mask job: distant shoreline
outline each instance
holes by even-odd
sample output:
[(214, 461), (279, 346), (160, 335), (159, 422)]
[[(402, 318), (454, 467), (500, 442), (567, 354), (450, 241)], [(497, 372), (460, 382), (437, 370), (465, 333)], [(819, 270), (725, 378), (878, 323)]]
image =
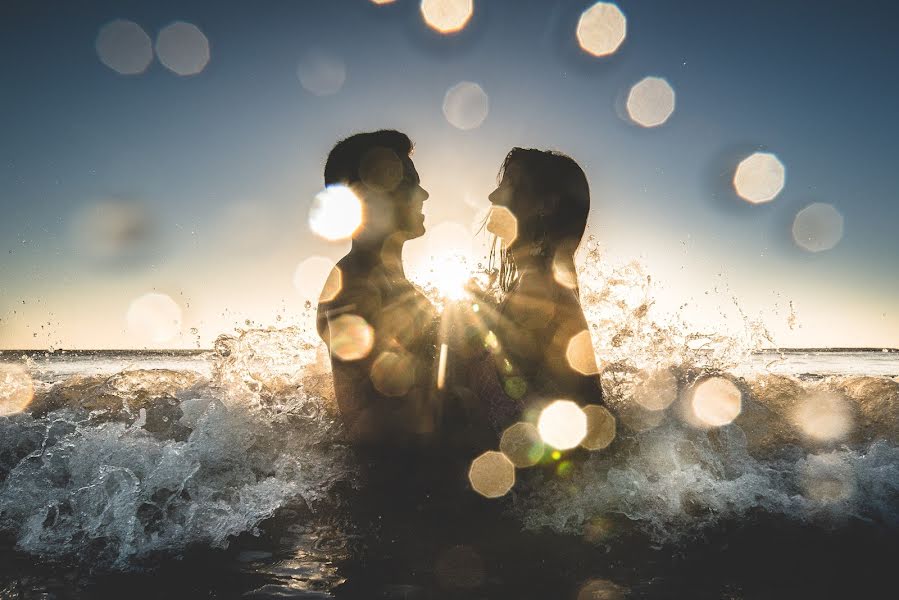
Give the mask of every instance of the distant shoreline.
[[(44, 349), (0, 349), (0, 359), (5, 355), (46, 355), (59, 356), (71, 354), (116, 355), (128, 354), (143, 355), (193, 356), (213, 352), (214, 348), (205, 348), (201, 349), (56, 349), (52, 350)], [(806, 348), (774, 348), (752, 351), (753, 354), (771, 354), (786, 353), (790, 354), (815, 353), (876, 353), (899, 354), (899, 348), (865, 347), (810, 347)]]

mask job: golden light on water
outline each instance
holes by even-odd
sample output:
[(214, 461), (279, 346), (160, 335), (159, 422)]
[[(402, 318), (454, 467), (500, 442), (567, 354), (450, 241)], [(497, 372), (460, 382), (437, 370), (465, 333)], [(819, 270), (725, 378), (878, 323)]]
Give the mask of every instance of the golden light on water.
[(586, 434), (579, 444), (584, 448), (592, 451), (604, 449), (609, 446), (616, 436), (617, 426), (615, 417), (605, 407), (598, 405), (587, 405), (582, 409), (586, 417), (587, 423)]
[(34, 392), (34, 385), (31, 377), (21, 366), (14, 364), (0, 363), (0, 417), (8, 416), (20, 413), (27, 408), (33, 398)]
[(407, 353), (384, 351), (376, 358), (371, 367), (371, 380), (375, 388), (383, 395), (393, 397), (403, 396), (408, 393), (415, 381), (414, 361)]
[(502, 239), (505, 246), (509, 246), (514, 242), (517, 237), (518, 229), (517, 219), (508, 208), (501, 206), (492, 206), (489, 211), (486, 226), (486, 230)]
[(625, 600), (628, 596), (628, 590), (610, 581), (602, 579), (592, 579), (584, 584), (578, 593), (577, 600)]
[(473, 14), (473, 0), (421, 0), (420, 10), (426, 24), (439, 33), (448, 34), (460, 31), (467, 25)]
[(144, 72), (153, 60), (152, 41), (142, 27), (131, 21), (118, 19), (110, 22), (100, 28), (95, 44), (96, 51), (102, 63), (121, 75), (136, 75)]
[(500, 441), (500, 450), (517, 468), (524, 468), (532, 466), (538, 463), (544, 454), (545, 446), (541, 439), (538, 429), (530, 423), (521, 422), (512, 425), (504, 431)]
[(589, 331), (585, 329), (576, 334), (569, 340), (566, 350), (566, 358), (571, 368), (580, 373), (586, 375), (592, 375), (599, 372), (593, 346), (591, 337)]
[(170, 296), (160, 293), (148, 293), (132, 301), (126, 313), (126, 319), (129, 332), (137, 336), (143, 342), (161, 343), (171, 341), (181, 333), (182, 319), (182, 309)]
[(361, 201), (353, 191), (345, 185), (335, 184), (327, 187), (316, 195), (310, 208), (309, 217), (309, 225), (311, 230), (320, 237), (330, 241), (336, 241), (350, 238), (363, 223), (363, 210)]
[(713, 427), (719, 427), (729, 424), (740, 414), (742, 405), (741, 403), (742, 395), (740, 391), (730, 380), (719, 377), (710, 377), (695, 387), (691, 404), (694, 415), (705, 425)]
[(346, 80), (347, 73), (345, 63), (340, 57), (324, 51), (312, 50), (303, 55), (297, 65), (297, 76), (303, 88), (316, 96), (326, 96), (335, 94), (342, 88)]
[(475, 129), (483, 123), (489, 113), (489, 98), (480, 85), (474, 82), (463, 81), (447, 89), (443, 104), (443, 113), (448, 122), (458, 129), (465, 130)]
[(819, 252), (831, 249), (839, 243), (843, 236), (844, 220), (842, 216), (832, 205), (823, 203), (813, 203), (799, 211), (796, 216), (792, 228), (792, 233), (795, 243), (802, 248), (810, 252)]
[(167, 68), (178, 75), (185, 76), (196, 75), (204, 70), (210, 59), (210, 49), (208, 40), (201, 30), (194, 25), (186, 22), (177, 21), (165, 27), (159, 32), (156, 42), (156, 53), (161, 63)]
[(620, 46), (626, 37), (627, 27), (626, 18), (622, 12), (615, 4), (606, 2), (597, 2), (582, 13), (577, 25), (576, 36), (580, 47), (589, 54), (599, 57), (614, 53)]
[(851, 409), (846, 399), (836, 393), (822, 392), (807, 396), (799, 402), (793, 414), (793, 421), (797, 428), (810, 438), (817, 441), (827, 442), (838, 441), (846, 437), (853, 427), (853, 421)]
[(669, 119), (675, 108), (675, 94), (673, 89), (665, 79), (657, 77), (646, 77), (632, 87), (627, 98), (626, 107), (629, 117), (635, 123), (646, 128), (655, 127), (663, 124)]
[(471, 486), (478, 493), (487, 498), (497, 498), (503, 496), (515, 485), (515, 466), (506, 455), (498, 451), (487, 451), (473, 460), (470, 467), (468, 475)]
[(319, 302), (329, 302), (337, 296), (342, 288), (342, 272), (331, 259), (319, 256), (313, 256), (306, 259), (299, 264), (294, 273), (293, 282), (295, 288), (302, 297), (311, 300), (317, 298)]
[(659, 411), (664, 410), (673, 403), (677, 397), (678, 389), (677, 381), (673, 373), (668, 369), (663, 369), (651, 372), (643, 372), (639, 382), (634, 390), (633, 399), (644, 408), (651, 411)]
[(374, 330), (363, 317), (351, 314), (345, 314), (329, 321), (329, 337), (331, 354), (345, 361), (351, 361), (363, 359), (370, 353), (374, 343)]
[(558, 450), (566, 450), (578, 446), (587, 434), (587, 416), (584, 412), (576, 403), (566, 400), (557, 400), (544, 408), (539, 417), (537, 426), (542, 440), (547, 444)]
[(785, 184), (785, 167), (775, 154), (756, 152), (743, 160), (738, 164), (733, 181), (734, 188), (738, 195), (749, 202), (756, 204), (771, 201), (781, 192)]

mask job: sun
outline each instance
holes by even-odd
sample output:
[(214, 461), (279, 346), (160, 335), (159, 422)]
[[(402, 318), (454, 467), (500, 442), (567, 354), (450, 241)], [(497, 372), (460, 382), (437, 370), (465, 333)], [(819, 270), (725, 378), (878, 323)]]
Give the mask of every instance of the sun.
[(472, 275), (469, 265), (469, 258), (461, 253), (453, 252), (446, 252), (432, 255), (410, 274), (410, 278), (418, 284), (432, 300), (442, 305), (448, 303), (460, 301), (467, 297), (467, 285)]

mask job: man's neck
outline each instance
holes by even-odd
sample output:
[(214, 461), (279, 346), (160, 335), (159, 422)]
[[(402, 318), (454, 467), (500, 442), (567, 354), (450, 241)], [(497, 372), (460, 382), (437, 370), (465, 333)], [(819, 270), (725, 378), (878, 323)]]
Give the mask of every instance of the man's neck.
[(386, 272), (396, 277), (405, 278), (402, 260), (402, 250), (406, 240), (398, 236), (392, 236), (385, 239), (372, 240), (358, 239), (354, 240), (352, 246), (350, 254), (364, 257), (375, 265), (382, 266)]

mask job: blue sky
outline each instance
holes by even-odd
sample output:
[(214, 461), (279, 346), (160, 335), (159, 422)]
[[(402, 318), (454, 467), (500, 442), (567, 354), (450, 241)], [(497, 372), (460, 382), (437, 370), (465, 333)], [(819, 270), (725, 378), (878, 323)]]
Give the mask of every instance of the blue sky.
[[(628, 36), (615, 55), (595, 59), (579, 49), (574, 34), (579, 15), (594, 3), (575, 0), (475, 0), (473, 18), (461, 33), (445, 37), (425, 27), (415, 0), (377, 6), (367, 0), (261, 0), (254, 2), (117, 1), (83, 3), (11, 0), (0, 11), (0, 347), (141, 347), (152, 344), (130, 331), (125, 316), (131, 301), (151, 291), (170, 295), (182, 310), (181, 334), (162, 346), (204, 346), (239, 322), (272, 325), (299, 318), (306, 292), (293, 287), (293, 270), (309, 255), (339, 258), (346, 245), (320, 241), (307, 229), (306, 210), (321, 186), (323, 160), (336, 140), (357, 131), (389, 127), (406, 131), (416, 143), (415, 161), (431, 199), (426, 211), (431, 229), (446, 221), (471, 225), (507, 150), (515, 145), (561, 149), (579, 161), (588, 173), (593, 197), (591, 228), (612, 260), (640, 259), (660, 285), (656, 309), (669, 312), (690, 301), (697, 326), (720, 326), (710, 315), (730, 297), (704, 293), (727, 287), (748, 314), (762, 318), (782, 345), (899, 346), (899, 278), (895, 277), (899, 248), (899, 178), (896, 167), (899, 38), (891, 30), (897, 11), (886, 2), (719, 1), (619, 1), (628, 22)], [(133, 20), (152, 38), (174, 20), (195, 24), (210, 41), (210, 61), (201, 73), (187, 77), (170, 72), (156, 57), (143, 74), (122, 76), (102, 63), (94, 46), (100, 28), (114, 19)], [(86, 247), (75, 226), (93, 207), (110, 201), (139, 206), (146, 220), (146, 238), (121, 256), (97, 258)], [(776, 153), (787, 169), (785, 190), (771, 203), (753, 206), (737, 198), (729, 182), (738, 161), (756, 150)], [(676, 92), (676, 110), (663, 126), (645, 130), (621, 118), (621, 104), (631, 86), (648, 75), (664, 77)], [(831, 204), (844, 216), (844, 236), (832, 250), (812, 254), (793, 244), (790, 228), (797, 211), (814, 201)], [(489, 112), (481, 127), (463, 132), (449, 124), (441, 108), (448, 88), (461, 81), (477, 82), (489, 96)], [(325, 53), (346, 65), (346, 83), (334, 94), (319, 97), (302, 88), (296, 65), (311, 52)], [(422, 261), (429, 251), (423, 240), (408, 249)], [(787, 324), (787, 303), (792, 301), (800, 327)]]

